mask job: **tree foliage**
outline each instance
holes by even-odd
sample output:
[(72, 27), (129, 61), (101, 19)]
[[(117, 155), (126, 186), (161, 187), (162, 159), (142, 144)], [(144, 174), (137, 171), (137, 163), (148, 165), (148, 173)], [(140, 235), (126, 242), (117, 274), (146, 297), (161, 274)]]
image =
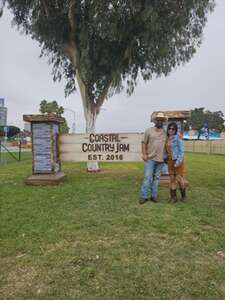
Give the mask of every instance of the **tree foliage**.
[(63, 75), (67, 81), (65, 89), (67, 95), (75, 91), (75, 76), (80, 88), (84, 104), (84, 108), (98, 114), (104, 99), (115, 92), (120, 92), (125, 86), (128, 94), (132, 93), (137, 83), (139, 73), (145, 81), (155, 76), (167, 75), (175, 67), (190, 60), (201, 42), (203, 28), (206, 22), (207, 15), (213, 8), (215, 0), (100, 0), (96, 1), (90, 0), (5, 0), (14, 16), (14, 22), (25, 34), (29, 34), (34, 39), (38, 41), (42, 49), (42, 55), (46, 55), (53, 67), (53, 80), (61, 80)]
[[(8, 127), (7, 136), (9, 138), (14, 136), (20, 133), (20, 128), (19, 128), (15, 126), (7, 126)], [(0, 126), (0, 135), (1, 137), (5, 136), (4, 128), (5, 126)]]
[(208, 110), (204, 110), (206, 109), (202, 107), (200, 108), (195, 108), (195, 109), (191, 111), (191, 117), (187, 122), (185, 125), (185, 128), (187, 131), (190, 126), (194, 129), (198, 131), (199, 131), (203, 128), (205, 123), (207, 123), (209, 129), (214, 130), (216, 130), (220, 132), (224, 130), (225, 130), (225, 128), (224, 124), (225, 120), (224, 115), (222, 111), (218, 111), (212, 112)]
[(38, 41), (41, 47), (41, 55), (47, 56), (52, 67), (53, 79), (59, 82), (63, 76), (66, 80), (65, 92), (67, 96), (76, 89), (75, 78), (80, 90), (86, 122), (86, 132), (93, 132), (95, 128), (95, 123), (101, 107), (105, 99), (115, 93), (119, 92), (125, 87), (128, 94), (132, 94), (137, 83), (139, 75), (146, 81), (155, 76), (168, 75), (173, 68), (189, 61), (194, 54), (201, 42), (203, 29), (206, 22), (208, 13), (213, 9), (215, 0), (85, 0), (5, 0), (14, 16), (13, 23), (24, 33), (30, 35), (33, 39)]
[[(49, 101), (43, 100), (42, 100), (40, 104), (40, 108), (39, 111), (43, 114), (57, 114), (55, 115), (60, 116), (64, 113), (64, 109), (63, 107), (58, 105), (57, 101), (47, 102)], [(68, 127), (66, 119), (65, 119), (64, 123), (60, 124), (60, 133), (68, 133), (69, 131), (69, 127)]]
[(5, 5), (6, 0), (0, 0), (0, 17), (1, 17), (3, 13), (3, 9)]
[(40, 109), (39, 109), (42, 114), (48, 114), (53, 113), (59, 116), (60, 116), (64, 113), (64, 109), (63, 107), (58, 105), (57, 101), (47, 102), (46, 100), (42, 100), (40, 104)]

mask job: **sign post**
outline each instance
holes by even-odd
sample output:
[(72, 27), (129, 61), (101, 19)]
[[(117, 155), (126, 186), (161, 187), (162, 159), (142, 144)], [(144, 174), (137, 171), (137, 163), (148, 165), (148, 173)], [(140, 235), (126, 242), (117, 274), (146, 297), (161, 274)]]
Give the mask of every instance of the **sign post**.
[(32, 175), (25, 180), (26, 184), (35, 185), (53, 185), (58, 184), (64, 179), (65, 175), (61, 171), (61, 163), (59, 153), (59, 125), (64, 122), (64, 118), (58, 116), (54, 114), (50, 114), (48, 115), (24, 115), (23, 120), (31, 123), (32, 141)]

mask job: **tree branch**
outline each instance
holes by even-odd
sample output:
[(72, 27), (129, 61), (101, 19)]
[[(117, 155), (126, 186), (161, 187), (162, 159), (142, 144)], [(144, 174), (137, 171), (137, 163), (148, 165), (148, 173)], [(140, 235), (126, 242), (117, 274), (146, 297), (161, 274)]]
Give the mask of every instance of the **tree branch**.
[(2, 16), (4, 7), (6, 2), (6, 0), (0, 0), (0, 18)]
[(42, 0), (40, 1), (42, 5), (47, 18), (49, 17), (49, 9), (45, 0)]
[(71, 30), (69, 36), (69, 42), (67, 46), (65, 48), (65, 52), (66, 54), (69, 58), (73, 65), (75, 69), (78, 69), (79, 67), (79, 59), (80, 55), (77, 44), (76, 43), (77, 28), (76, 17), (76, 0), (71, 0), (70, 3), (68, 13), (68, 18)]
[(84, 109), (85, 117), (87, 113), (89, 99), (87, 89), (85, 85), (85, 84), (81, 78), (80, 73), (79, 75), (79, 71), (77, 71), (76, 74), (77, 81), (79, 86), (82, 100)]
[(77, 0), (71, 0), (69, 5), (68, 14), (68, 19), (70, 26), (69, 40), (67, 45), (65, 46), (64, 50), (65, 54), (68, 58), (72, 64), (75, 70), (75, 73), (76, 77), (79, 87), (83, 104), (85, 117), (87, 116), (87, 114), (89, 103), (89, 97), (86, 85), (81, 76), (80, 67), (80, 52), (78, 48), (78, 46), (76, 42), (76, 37), (78, 34), (77, 28), (78, 28), (76, 20), (76, 10)]
[(64, 48), (65, 53), (68, 57), (75, 68), (77, 81), (79, 86), (83, 104), (84, 106), (85, 114), (87, 114), (87, 111), (90, 110), (98, 114), (100, 110), (100, 108), (104, 101), (107, 95), (109, 88), (111, 84), (111, 80), (108, 82), (101, 95), (97, 100), (96, 104), (92, 102), (89, 95), (88, 90), (83, 79), (82, 78), (80, 70), (80, 52), (78, 48), (78, 46), (76, 42), (76, 36), (78, 35), (77, 28), (78, 30), (78, 25), (76, 21), (76, 11), (78, 3), (78, 1), (76, 0), (71, 0), (69, 5), (68, 18), (71, 30), (70, 32), (68, 45)]
[(110, 86), (112, 82), (113, 81), (109, 80), (100, 96), (97, 100), (97, 102), (95, 106), (96, 106), (97, 114), (100, 112), (100, 109), (102, 105), (103, 104), (105, 99), (106, 99)]

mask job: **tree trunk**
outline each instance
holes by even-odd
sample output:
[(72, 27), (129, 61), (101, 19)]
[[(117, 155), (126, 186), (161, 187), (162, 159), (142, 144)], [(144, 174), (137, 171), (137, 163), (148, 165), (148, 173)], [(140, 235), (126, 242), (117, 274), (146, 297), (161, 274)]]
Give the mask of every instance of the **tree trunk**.
[[(106, 93), (103, 93), (102, 96), (101, 101), (97, 104), (90, 100), (85, 84), (81, 78), (81, 77), (78, 71), (77, 70), (76, 76), (77, 80), (80, 90), (83, 106), (85, 119), (86, 121), (86, 134), (95, 133), (95, 126), (97, 117), (100, 111), (101, 105), (103, 104)], [(96, 172), (100, 170), (99, 166), (97, 161), (89, 161), (91, 162), (87, 162), (87, 170), (91, 172)]]
[[(74, 36), (75, 26), (73, 15), (74, 10), (72, 9), (75, 2), (72, 2), (70, 9), (69, 18), (71, 26), (71, 36), (72, 36), (70, 45), (66, 45), (64, 50), (67, 57), (68, 57), (76, 71), (76, 77), (80, 91), (81, 96), (83, 105), (84, 112), (86, 123), (86, 132), (87, 134), (95, 132), (96, 119), (100, 111), (100, 109), (107, 95), (111, 82), (109, 81), (106, 85), (102, 93), (97, 101), (93, 101), (90, 98), (86, 84), (82, 78), (79, 68), (79, 52), (75, 43), (73, 39)], [(99, 166), (97, 161), (91, 161), (87, 163), (87, 170), (92, 172), (96, 172), (100, 170)]]
[(2, 16), (4, 7), (5, 5), (6, 0), (0, 0), (0, 18)]
[[(95, 126), (97, 117), (97, 113), (95, 109), (94, 111), (92, 110), (87, 108), (85, 111), (86, 127), (86, 134), (95, 133)], [(100, 169), (97, 161), (91, 161), (87, 162), (87, 170), (90, 172), (96, 172), (100, 171)]]

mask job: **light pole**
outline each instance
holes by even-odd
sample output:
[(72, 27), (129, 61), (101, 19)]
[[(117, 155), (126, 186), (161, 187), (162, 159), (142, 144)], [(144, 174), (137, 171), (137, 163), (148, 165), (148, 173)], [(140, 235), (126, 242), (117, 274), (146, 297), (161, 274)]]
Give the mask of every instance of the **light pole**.
[(76, 112), (73, 110), (68, 108), (64, 108), (64, 111), (68, 111), (73, 113), (73, 118), (72, 129), (72, 133), (75, 133), (76, 125), (75, 121), (76, 119)]

